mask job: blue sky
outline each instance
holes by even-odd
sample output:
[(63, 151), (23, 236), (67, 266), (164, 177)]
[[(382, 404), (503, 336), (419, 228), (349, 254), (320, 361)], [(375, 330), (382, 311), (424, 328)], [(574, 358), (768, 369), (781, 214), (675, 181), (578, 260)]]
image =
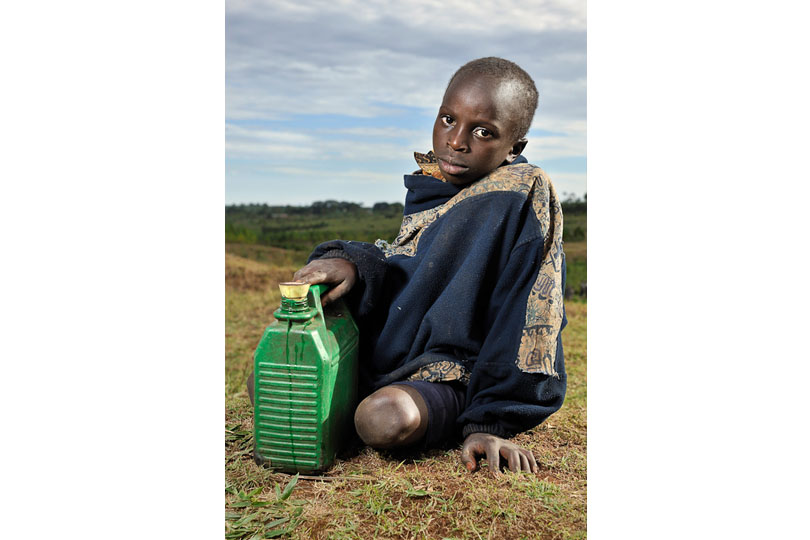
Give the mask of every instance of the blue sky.
[(430, 150), (432, 125), (447, 82), (455, 70), (470, 59), (497, 55), (518, 63), (533, 77), (540, 93), (540, 105), (536, 113), (524, 156), (547, 171), (559, 192), (582, 196), (586, 191), (586, 21), (584, 1), (495, 2), (439, 1), (286, 1), (226, 1), (226, 203), (308, 204), (315, 200), (334, 199), (364, 203), (404, 201), (402, 175), (415, 169), (412, 152)]

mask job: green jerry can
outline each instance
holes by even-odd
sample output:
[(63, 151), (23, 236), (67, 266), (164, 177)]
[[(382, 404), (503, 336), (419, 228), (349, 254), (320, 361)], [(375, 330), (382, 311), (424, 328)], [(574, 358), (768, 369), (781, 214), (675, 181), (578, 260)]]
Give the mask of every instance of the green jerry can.
[(277, 321), (267, 327), (254, 354), (254, 457), (257, 463), (268, 465), (286, 472), (315, 473), (323, 471), (331, 466), (338, 451), (347, 443), (354, 432), (353, 419), (357, 395), (358, 329), (343, 300), (334, 301), (324, 310), (319, 296), (328, 288), (324, 285), (292, 282), (279, 284), (282, 293), (281, 306), (273, 313)]

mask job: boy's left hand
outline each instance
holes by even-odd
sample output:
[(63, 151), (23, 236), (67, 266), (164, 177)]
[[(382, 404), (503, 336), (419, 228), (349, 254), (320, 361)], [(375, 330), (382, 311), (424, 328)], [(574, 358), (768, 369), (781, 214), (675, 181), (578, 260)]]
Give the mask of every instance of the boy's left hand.
[(355, 264), (343, 258), (315, 259), (302, 268), (295, 272), (293, 279), (297, 281), (302, 281), (312, 284), (325, 283), (335, 286), (320, 298), (324, 306), (350, 291), (358, 279), (358, 272)]
[(480, 432), (468, 435), (463, 444), (461, 455), (461, 459), (470, 473), (479, 469), (478, 456), (485, 455), (491, 471), (497, 475), (500, 471), (500, 457), (502, 456), (507, 459), (509, 470), (516, 472), (522, 471), (536, 473), (539, 469), (534, 456), (530, 451), (494, 435)]

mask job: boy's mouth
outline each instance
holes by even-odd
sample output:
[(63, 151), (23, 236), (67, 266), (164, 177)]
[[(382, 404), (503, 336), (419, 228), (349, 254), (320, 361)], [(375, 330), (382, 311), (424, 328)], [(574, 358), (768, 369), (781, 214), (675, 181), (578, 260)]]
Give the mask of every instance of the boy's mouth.
[(453, 162), (446, 160), (442, 158), (436, 158), (441, 166), (442, 170), (446, 173), (452, 175), (458, 175), (468, 170), (468, 167), (461, 164), (457, 162)]

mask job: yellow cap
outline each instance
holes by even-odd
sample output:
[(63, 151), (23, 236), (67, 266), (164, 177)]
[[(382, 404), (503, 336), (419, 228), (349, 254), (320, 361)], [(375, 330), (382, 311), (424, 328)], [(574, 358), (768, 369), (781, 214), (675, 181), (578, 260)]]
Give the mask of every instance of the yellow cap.
[(309, 283), (301, 282), (284, 282), (279, 284), (279, 288), (282, 296), (291, 299), (302, 299), (306, 298), (310, 285)]

